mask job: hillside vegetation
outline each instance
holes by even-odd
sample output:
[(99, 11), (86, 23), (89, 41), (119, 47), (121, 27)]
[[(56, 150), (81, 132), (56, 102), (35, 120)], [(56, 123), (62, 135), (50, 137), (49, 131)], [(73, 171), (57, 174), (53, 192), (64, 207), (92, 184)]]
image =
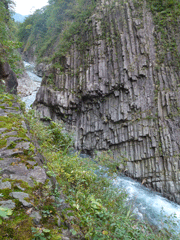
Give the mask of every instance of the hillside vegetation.
[(24, 50), (27, 51), (31, 46), (35, 45), (36, 50), (35, 53), (38, 57), (38, 61), (42, 61), (42, 57), (52, 56), (53, 52), (59, 52), (55, 55), (61, 55), (65, 54), (70, 47), (74, 40), (72, 36), (81, 32), (85, 26), (85, 21), (92, 13), (96, 5), (96, 1), (94, 0), (84, 1), (86, 0), (72, 0), (74, 1), (66, 0), (49, 0), (49, 5), (37, 11), (32, 15), (27, 18), (24, 23), (20, 25), (19, 34), (19, 40), (24, 43)]
[(17, 74), (21, 72), (18, 66), (18, 62), (19, 62), (21, 58), (19, 53), (17, 51), (18, 48), (22, 46), (20, 42), (17, 41), (16, 34), (17, 30), (17, 26), (12, 18), (13, 13), (14, 1), (8, 0), (4, 0), (0, 1), (0, 62), (3, 63), (8, 62), (10, 65), (12, 70)]
[[(91, 21), (89, 17), (92, 15), (94, 9), (98, 7), (100, 1), (96, 0), (72, 0), (74, 1), (66, 0), (49, 0), (49, 5), (37, 11), (32, 15), (28, 17), (20, 27), (18, 36), (20, 41), (22, 41), (24, 45), (24, 51), (28, 51), (30, 47), (35, 46), (35, 55), (37, 56), (38, 62), (47, 61), (51, 62), (52, 58), (64, 56), (70, 48), (73, 43), (77, 43), (79, 47), (83, 45), (83, 46), (87, 47), (89, 43), (89, 39), (83, 39), (84, 33), (88, 31), (91, 32), (90, 23)], [(159, 53), (159, 62), (162, 63), (166, 58), (166, 54), (169, 50), (173, 55), (173, 64), (179, 67), (179, 54), (177, 48), (177, 44), (176, 33), (179, 28), (180, 4), (179, 0), (147, 0), (147, 5), (153, 15), (157, 33), (161, 33), (157, 37), (157, 49)], [(133, 0), (134, 5), (138, 10), (141, 16), (141, 8), (144, 3), (144, 1)], [(112, 8), (116, 2), (122, 4), (126, 2), (122, 0), (115, 0), (112, 5)], [(111, 9), (111, 6), (106, 6)]]

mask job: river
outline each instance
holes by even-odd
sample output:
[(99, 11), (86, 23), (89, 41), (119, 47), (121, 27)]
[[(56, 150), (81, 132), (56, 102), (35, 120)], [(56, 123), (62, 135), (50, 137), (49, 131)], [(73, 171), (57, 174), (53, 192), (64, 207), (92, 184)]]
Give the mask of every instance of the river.
[[(132, 179), (120, 174), (116, 174), (111, 177), (112, 183), (112, 186), (118, 187), (119, 191), (125, 190), (128, 195), (127, 200), (127, 205), (130, 205), (134, 214), (138, 218), (142, 221), (146, 220), (152, 225), (157, 226), (155, 227), (160, 228), (163, 226), (167, 228), (171, 228), (176, 234), (180, 233), (180, 205), (170, 201), (162, 196), (162, 195), (145, 187), (140, 183)], [(28, 74), (33, 81), (40, 84), (42, 79), (36, 75), (35, 76), (34, 69), (34, 65), (24, 62), (25, 67)], [(26, 104), (26, 108), (30, 108), (31, 104), (34, 102), (36, 95), (37, 91), (35, 91), (29, 96), (21, 98)]]
[[(35, 82), (36, 86), (38, 85), (40, 87), (42, 79), (43, 78), (38, 77), (35, 73), (35, 67), (34, 65), (24, 61), (24, 66), (29, 77)], [(26, 103), (26, 108), (29, 109), (30, 109), (32, 103), (35, 101), (37, 90), (36, 90), (34, 91), (33, 91), (31, 95), (27, 96), (22, 98), (22, 101)]]

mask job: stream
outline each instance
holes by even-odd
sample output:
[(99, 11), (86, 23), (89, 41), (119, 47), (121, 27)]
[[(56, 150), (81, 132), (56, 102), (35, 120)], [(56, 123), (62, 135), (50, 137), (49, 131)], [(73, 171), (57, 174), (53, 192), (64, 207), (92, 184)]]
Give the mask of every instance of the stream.
[[(180, 233), (180, 205), (170, 201), (162, 196), (161, 194), (151, 190), (145, 187), (140, 183), (130, 178), (123, 175), (118, 174), (114, 174), (111, 178), (106, 175), (106, 177), (110, 178), (112, 182), (112, 186), (113, 186), (119, 189), (119, 191), (125, 190), (128, 196), (127, 199), (127, 206), (131, 206), (132, 211), (137, 218), (142, 221), (146, 220), (152, 225), (156, 226), (158, 228), (165, 227), (169, 229), (173, 230), (175, 235)], [(33, 65), (26, 62), (24, 62), (25, 67), (27, 73), (34, 82), (39, 83), (39, 87), (42, 79), (35, 74)], [(27, 110), (35, 100), (37, 91), (35, 91), (29, 96), (21, 98), (26, 104)]]

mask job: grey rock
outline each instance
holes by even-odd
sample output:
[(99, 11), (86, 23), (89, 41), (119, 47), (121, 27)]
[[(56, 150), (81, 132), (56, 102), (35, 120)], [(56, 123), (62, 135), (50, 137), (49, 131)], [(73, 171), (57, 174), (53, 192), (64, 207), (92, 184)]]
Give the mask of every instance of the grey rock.
[[(10, 158), (3, 161), (0, 161), (1, 175), (6, 174), (13, 180), (22, 180), (26, 182), (31, 186), (34, 186), (34, 181), (38, 182), (45, 183), (45, 182), (47, 178), (46, 173), (44, 169), (38, 166), (35, 166), (34, 169), (27, 169), (26, 165), (22, 163), (19, 163), (20, 159), (16, 159)], [(11, 164), (14, 163), (13, 165)]]
[(2, 116), (6, 117), (7, 115), (7, 114), (4, 110), (0, 108), (0, 116)]
[(33, 170), (29, 173), (29, 177), (31, 178), (32, 177), (36, 182), (40, 182), (44, 184), (47, 178), (46, 173), (44, 169), (38, 166), (35, 166)]
[(17, 142), (16, 148), (19, 149), (29, 150), (30, 144), (30, 142), (19, 142), (18, 144)]
[(24, 198), (29, 198), (29, 194), (22, 192), (14, 192), (10, 193), (10, 196), (14, 198), (19, 200), (23, 205), (25, 207), (32, 207), (32, 204), (24, 200)]
[(32, 166), (36, 165), (38, 163), (35, 161), (27, 161), (29, 165), (30, 164)]
[(11, 131), (13, 132), (8, 132), (1, 135), (2, 139), (3, 138), (6, 136), (10, 136), (17, 135), (17, 131)]
[(61, 220), (59, 216), (56, 216), (58, 221), (57, 222), (59, 228), (61, 225)]
[(3, 182), (0, 180), (0, 189), (11, 189), (11, 183), (9, 181)]
[[(7, 138), (7, 147), (9, 147), (11, 143), (16, 143), (14, 142), (19, 141), (23, 138), (12, 137), (8, 137), (10, 138)], [(12, 133), (16, 133), (17, 135), (17, 132), (12, 132)], [(14, 135), (15, 135), (16, 134), (14, 134)], [(10, 135), (9, 134), (9, 136), (10, 136)]]
[(33, 206), (32, 204), (24, 200), (20, 200), (22, 201), (18, 200), (23, 204), (24, 207), (28, 207), (29, 208)]
[(0, 134), (1, 134), (7, 130), (7, 128), (0, 128)]
[(15, 204), (12, 200), (9, 200), (5, 201), (0, 201), (0, 206), (4, 208), (14, 209), (16, 205)]
[(29, 216), (32, 217), (35, 224), (38, 225), (40, 222), (42, 218), (41, 214), (37, 211), (33, 211), (31, 215)]
[(8, 158), (9, 157), (19, 154), (23, 154), (23, 151), (21, 150), (7, 149), (6, 150), (0, 151), (0, 157)]

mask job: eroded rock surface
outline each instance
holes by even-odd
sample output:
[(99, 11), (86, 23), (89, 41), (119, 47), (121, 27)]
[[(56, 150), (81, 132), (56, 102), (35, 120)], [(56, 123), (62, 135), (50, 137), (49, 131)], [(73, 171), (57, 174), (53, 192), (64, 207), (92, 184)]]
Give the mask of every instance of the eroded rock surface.
[[(66, 56), (56, 61), (62, 65), (64, 69), (48, 69), (38, 92), (34, 106), (39, 112), (42, 118), (63, 119), (69, 129), (75, 129), (76, 135), (76, 148), (91, 153), (96, 149), (100, 151), (112, 149), (115, 158), (119, 160), (119, 165), (128, 175), (141, 181), (147, 186), (161, 192), (170, 199), (180, 203), (180, 177), (179, 173), (180, 167), (179, 157), (180, 153), (180, 130), (179, 126), (180, 116), (180, 72), (169, 63), (172, 56), (168, 53), (166, 64), (159, 65), (155, 45), (155, 38), (156, 34), (151, 13), (144, 4), (140, 12), (135, 8), (132, 1), (121, 4), (116, 3), (114, 8), (110, 11), (104, 7), (104, 2), (90, 19), (89, 24), (91, 31), (87, 31), (83, 41), (89, 40), (89, 44), (84, 52), (78, 50), (78, 45), (74, 44)], [(52, 72), (55, 77), (53, 85), (48, 84), (48, 77)], [(121, 163), (125, 160), (126, 166)], [(106, 4), (110, 4), (107, 0)], [(42, 66), (38, 68), (42, 70)]]

